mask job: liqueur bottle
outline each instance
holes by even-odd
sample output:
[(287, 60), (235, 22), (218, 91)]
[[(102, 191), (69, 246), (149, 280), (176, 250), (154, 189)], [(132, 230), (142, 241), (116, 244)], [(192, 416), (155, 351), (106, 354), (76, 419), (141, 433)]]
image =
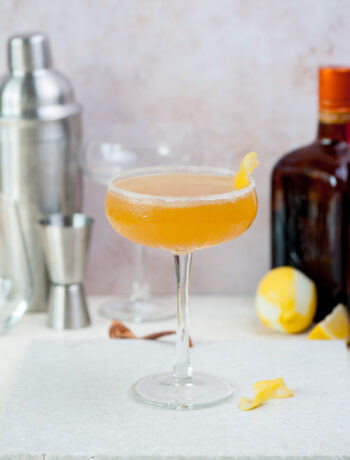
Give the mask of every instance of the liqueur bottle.
[(350, 124), (350, 67), (321, 67), (319, 71), (319, 120), (317, 138), (314, 143), (293, 151), (280, 159), (275, 166), (272, 175), (272, 267), (287, 265), (298, 268), (316, 282), (318, 294), (318, 305), (315, 320), (318, 321), (328, 314), (339, 301), (350, 307), (350, 301)]

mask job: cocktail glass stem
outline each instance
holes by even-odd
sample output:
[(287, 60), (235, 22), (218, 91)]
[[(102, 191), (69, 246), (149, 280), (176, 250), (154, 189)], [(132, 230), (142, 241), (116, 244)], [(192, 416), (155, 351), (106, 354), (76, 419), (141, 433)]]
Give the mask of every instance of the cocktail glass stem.
[(173, 381), (175, 385), (191, 384), (192, 378), (192, 368), (190, 363), (189, 346), (189, 328), (188, 307), (189, 289), (192, 254), (174, 254), (177, 289), (177, 324), (176, 347), (176, 360), (173, 369)]
[(146, 248), (141, 245), (136, 245), (135, 264), (135, 279), (133, 283), (132, 290), (130, 297), (130, 301), (133, 302), (148, 300), (150, 299), (150, 289), (148, 280), (146, 274), (146, 265), (147, 259)]
[(151, 298), (150, 285), (147, 273), (147, 248), (141, 245), (135, 244), (135, 264), (134, 279), (132, 285), (132, 291), (127, 299), (113, 299), (104, 303), (101, 307), (101, 313), (106, 316), (113, 319), (117, 318), (120, 320), (133, 321), (139, 323), (147, 321), (151, 321), (172, 318), (175, 312), (172, 305), (164, 300)]

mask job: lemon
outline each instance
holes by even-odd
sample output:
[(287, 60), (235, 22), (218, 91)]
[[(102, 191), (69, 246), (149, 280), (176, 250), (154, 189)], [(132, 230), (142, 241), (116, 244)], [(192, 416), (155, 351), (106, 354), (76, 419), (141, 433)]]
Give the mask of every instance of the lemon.
[(330, 339), (338, 339), (346, 341), (348, 344), (350, 340), (350, 321), (348, 313), (346, 307), (342, 304), (338, 304), (329, 315), (328, 315), (319, 323), (313, 328), (309, 335), (309, 339), (319, 340)]
[(236, 189), (241, 189), (248, 186), (250, 182), (249, 176), (255, 169), (259, 164), (259, 162), (257, 158), (257, 154), (255, 152), (251, 152), (246, 154), (242, 160), (240, 166), (239, 171), (235, 174), (233, 179), (234, 181), (234, 185)]
[(273, 330), (292, 334), (300, 332), (304, 330), (311, 324), (315, 314), (317, 302), (317, 296), (315, 283), (300, 271), (292, 267), (285, 266), (273, 269), (266, 274), (260, 282), (257, 289), (255, 305), (258, 317), (264, 325)]

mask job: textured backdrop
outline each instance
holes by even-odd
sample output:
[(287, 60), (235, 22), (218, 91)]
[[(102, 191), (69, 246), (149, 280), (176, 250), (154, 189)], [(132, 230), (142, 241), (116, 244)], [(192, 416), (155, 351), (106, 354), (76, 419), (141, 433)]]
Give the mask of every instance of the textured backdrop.
[[(309, 141), (314, 137), (317, 108), (317, 67), (322, 64), (350, 63), (350, 0), (78, 0), (0, 0), (0, 74), (5, 73), (5, 43), (8, 36), (17, 32), (44, 31), (50, 36), (55, 66), (68, 76), (74, 85), (76, 96), (84, 107), (84, 126), (87, 137), (98, 136), (112, 122), (158, 122), (164, 120), (181, 121), (195, 126), (200, 130), (203, 141), (205, 162), (219, 165), (237, 165), (243, 153), (255, 149), (259, 154), (262, 163), (256, 175), (259, 200), (259, 213), (254, 226), (237, 241), (198, 253), (194, 259), (192, 282), (193, 290), (204, 292), (251, 292), (269, 264), (269, 177), (273, 163), (288, 149)], [(133, 274), (134, 249), (132, 245), (113, 233), (106, 221), (103, 211), (104, 188), (86, 180), (84, 211), (96, 218), (88, 276), (89, 291), (96, 293), (119, 293), (128, 291)], [(170, 255), (160, 251), (148, 250), (148, 265), (153, 291), (173, 290), (173, 269)]]

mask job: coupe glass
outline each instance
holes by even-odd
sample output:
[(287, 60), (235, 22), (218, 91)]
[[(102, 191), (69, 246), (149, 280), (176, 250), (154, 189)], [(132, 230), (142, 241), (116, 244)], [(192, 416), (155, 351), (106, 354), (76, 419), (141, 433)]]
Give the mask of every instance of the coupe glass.
[(171, 251), (174, 256), (178, 299), (177, 314), (176, 358), (172, 372), (147, 376), (136, 382), (131, 389), (132, 396), (137, 400), (149, 405), (179, 410), (204, 408), (217, 405), (230, 399), (233, 393), (232, 385), (225, 378), (199, 372), (193, 372), (190, 362), (189, 349), (188, 310), (189, 284), (192, 254), (196, 250), (201, 249), (234, 239), (247, 230), (254, 220), (257, 210), (257, 199), (253, 179), (245, 189), (235, 190), (233, 184), (233, 171), (209, 167), (187, 166), (171, 166), (140, 169), (118, 175), (111, 180), (107, 191), (105, 208), (107, 217), (113, 228), (121, 235), (134, 242), (157, 248)]
[(30, 262), (27, 248), (19, 215), (17, 204), (10, 198), (0, 194), (0, 302), (0, 335), (5, 333), (20, 320), (28, 308), (34, 290), (32, 268)]
[[(192, 162), (199, 163), (201, 152), (199, 138), (191, 126), (175, 123), (163, 123), (156, 126), (144, 126), (124, 124), (115, 124), (106, 135), (107, 141), (88, 141), (82, 150), (80, 156), (81, 166), (86, 175), (96, 182), (107, 186), (111, 176), (132, 169), (154, 165), (188, 164)], [(146, 269), (147, 251), (144, 246), (138, 245), (135, 249), (135, 272), (130, 295), (126, 298), (113, 299), (101, 304), (100, 312), (109, 318), (137, 322), (161, 320), (173, 317), (175, 313), (170, 303), (158, 298), (152, 298)]]

